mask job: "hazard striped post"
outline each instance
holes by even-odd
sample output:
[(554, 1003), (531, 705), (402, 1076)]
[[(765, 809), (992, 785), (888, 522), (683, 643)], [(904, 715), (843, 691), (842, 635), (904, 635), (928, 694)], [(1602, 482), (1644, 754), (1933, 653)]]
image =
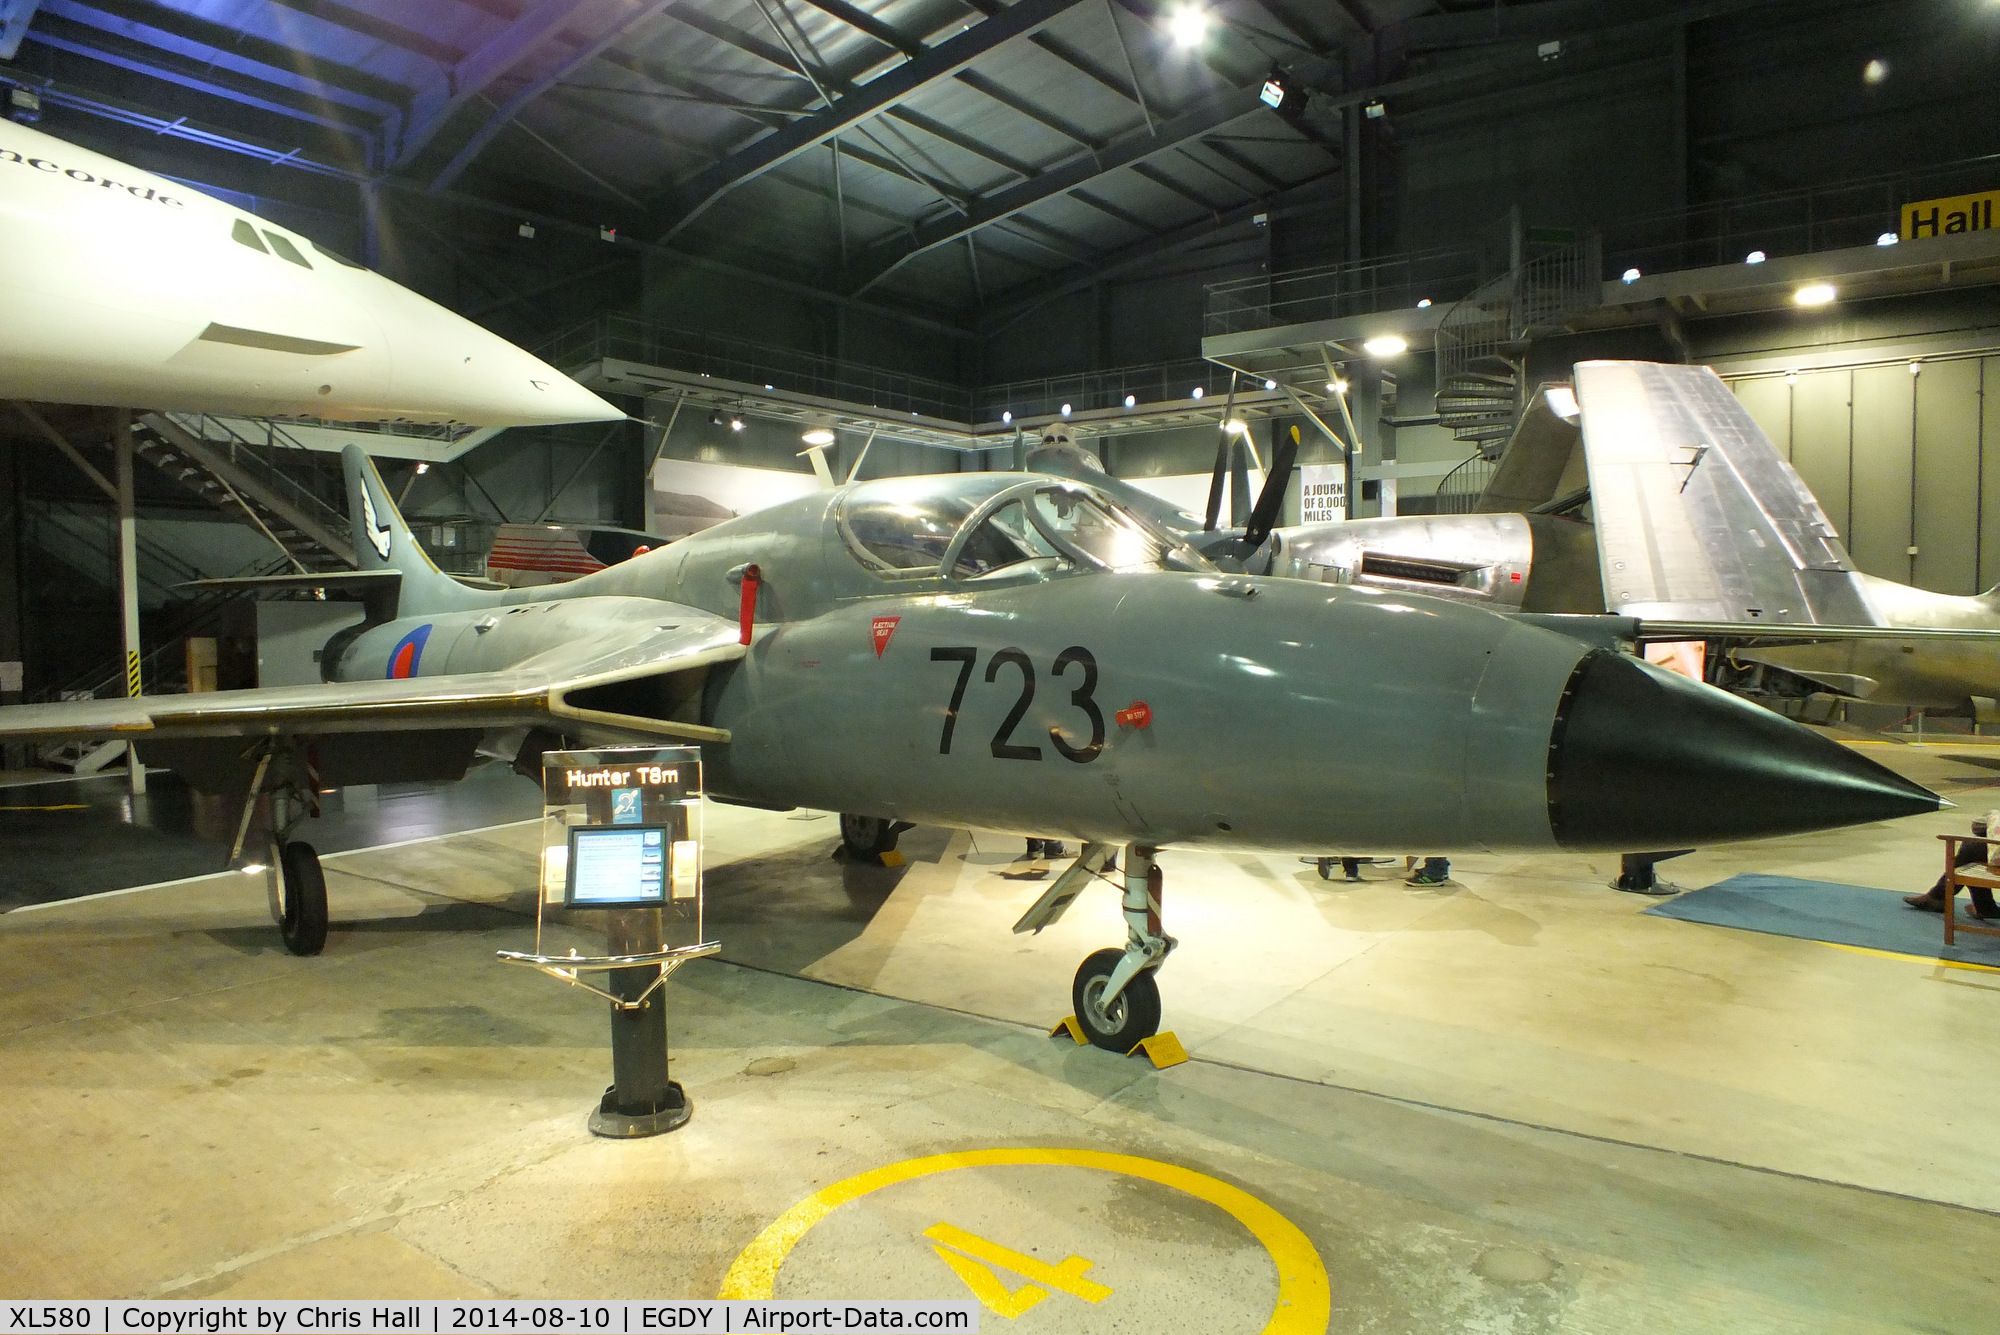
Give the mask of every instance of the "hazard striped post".
[[(136, 512), (134, 494), (132, 416), (129, 410), (119, 409), (112, 413), (112, 429), (116, 468), (118, 523), (119, 579), (125, 671), (126, 697), (133, 698), (142, 694), (141, 655), (136, 558)], [(146, 774), (134, 747), (127, 743), (127, 765), (130, 791), (136, 796), (146, 792)]]

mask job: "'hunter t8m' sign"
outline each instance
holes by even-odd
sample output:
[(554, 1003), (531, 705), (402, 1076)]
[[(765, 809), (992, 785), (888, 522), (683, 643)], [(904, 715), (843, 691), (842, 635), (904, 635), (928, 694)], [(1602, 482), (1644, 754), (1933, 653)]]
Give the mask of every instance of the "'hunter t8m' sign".
[(1991, 229), (1995, 226), (1996, 212), (2000, 212), (2000, 190), (1908, 203), (1902, 206), (1900, 235), (1903, 241)]

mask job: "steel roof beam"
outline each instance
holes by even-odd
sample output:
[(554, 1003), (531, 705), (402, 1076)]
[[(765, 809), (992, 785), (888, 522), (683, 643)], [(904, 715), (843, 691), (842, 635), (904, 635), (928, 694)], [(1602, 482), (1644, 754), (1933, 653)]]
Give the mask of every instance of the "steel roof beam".
[(164, 54), (216, 61), (250, 77), (260, 77), (242, 66), (260, 66), (273, 72), (264, 81), (280, 88), (291, 82), (298, 91), (316, 94), (349, 106), (366, 101), (373, 115), (396, 110), (407, 104), (407, 87), (344, 65), (313, 59), (310, 54), (160, 5), (136, 0), (93, 0), (88, 5), (74, 0), (42, 0), (40, 11), (44, 17), (61, 19)]
[(493, 111), (452, 158), (430, 181), (426, 191), (434, 194), (448, 187), (519, 112), (557, 83), (600, 55), (634, 26), (658, 13), (665, 0), (655, 0), (616, 17), (591, 39), (573, 50), (538, 76), (519, 88)]
[(319, 20), (329, 25), (380, 41), (447, 66), (455, 65), (466, 53), (456, 46), (334, 0), (272, 0), (278, 5)]
[(829, 109), (776, 130), (726, 158), (689, 181), (680, 193), (687, 202), (661, 236), (662, 241), (678, 234), (730, 190), (855, 127), (897, 103), (954, 74), (982, 56), (1016, 38), (1033, 33), (1083, 0), (1021, 0), (1008, 8), (843, 96)]
[(1137, 130), (1096, 154), (1080, 154), (1034, 178), (971, 200), (966, 216), (949, 215), (918, 224), (909, 243), (876, 265), (854, 289), (858, 296), (919, 255), (1030, 208), (1123, 167), (1139, 165), (1188, 141), (1263, 109), (1255, 89), (1235, 89), (1224, 92), (1157, 126), (1157, 133)]
[(0, 0), (0, 60), (13, 60), (38, 6), (39, 0)]
[(388, 157), (392, 166), (405, 165), (418, 155), (460, 109), (534, 53), (572, 21), (587, 30), (600, 29), (621, 17), (627, 6), (621, 0), (537, 0), (497, 36), (450, 68), (439, 72), (415, 93), (404, 132)]
[(883, 45), (912, 58), (923, 55), (927, 49), (921, 42), (907, 36), (888, 23), (844, 0), (805, 0), (810, 5), (867, 35)]

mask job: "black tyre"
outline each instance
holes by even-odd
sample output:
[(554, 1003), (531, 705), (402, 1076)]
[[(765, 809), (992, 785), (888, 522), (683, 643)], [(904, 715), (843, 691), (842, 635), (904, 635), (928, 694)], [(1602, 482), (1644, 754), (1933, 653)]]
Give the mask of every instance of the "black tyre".
[(284, 943), (289, 952), (301, 956), (317, 955), (324, 949), (328, 931), (328, 901), (323, 873), (315, 850), (310, 844), (294, 841), (284, 844), (280, 854), (280, 864), (283, 901), (280, 929)]
[(882, 855), (895, 849), (901, 832), (907, 826), (886, 818), (844, 814), (840, 815), (840, 828), (843, 845), (850, 857), (861, 861), (875, 861)]
[(1124, 1055), (1142, 1040), (1157, 1034), (1161, 1016), (1161, 1002), (1154, 971), (1148, 968), (1135, 975), (1107, 1009), (1098, 1001), (1125, 952), (1107, 947), (1087, 957), (1074, 977), (1072, 996), (1075, 1018), (1092, 1045)]

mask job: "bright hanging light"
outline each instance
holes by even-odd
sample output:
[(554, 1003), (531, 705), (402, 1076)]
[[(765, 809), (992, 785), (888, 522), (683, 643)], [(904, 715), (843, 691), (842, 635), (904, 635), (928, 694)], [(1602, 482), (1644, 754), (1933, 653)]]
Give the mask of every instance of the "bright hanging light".
[(1635, 267), (1626, 269), (1621, 276), (1621, 281), (1627, 284), (1632, 284), (1639, 280), (1642, 275), (1640, 270)]
[(1371, 356), (1381, 358), (1398, 356), (1407, 351), (1408, 345), (1407, 340), (1398, 335), (1385, 334), (1366, 340), (1363, 345), (1363, 350)]
[(830, 429), (822, 427), (809, 430), (803, 433), (801, 438), (803, 442), (809, 446), (824, 446), (832, 444), (836, 438), (834, 432)]
[(1814, 307), (1829, 304), (1837, 298), (1837, 290), (1833, 285), (1825, 283), (1817, 283), (1804, 286), (1794, 292), (1794, 301), (1801, 306)]
[(1012, 420), (1012, 414), (1009, 409), (1008, 411), (1003, 411), (1001, 418), (1003, 424), (1011, 424)]
[(1900, 238), (1896, 232), (1882, 232), (1877, 238), (1875, 244), (1882, 247), (1898, 245)]
[(1067, 418), (1071, 416), (1072, 412), (1072, 405), (1068, 403), (1061, 404), (1060, 412), (1062, 417)]
[(416, 464), (414, 472), (418, 475), (422, 475), (428, 472), (429, 463), (420, 461)]
[(739, 417), (732, 417), (729, 424), (732, 431), (741, 432), (744, 428), (744, 421)]
[(1225, 433), (1232, 435), (1240, 435), (1247, 434), (1248, 429), (1247, 423), (1241, 419), (1230, 419), (1224, 423)]
[(1348, 388), (1348, 383), (1340, 378), (1327, 382), (1326, 388), (1329, 393), (1344, 395)]
[(1197, 386), (1192, 389), (1191, 397), (1198, 400), (1204, 396), (1204, 390), (1202, 386)]
[(1185, 5), (1173, 13), (1169, 21), (1169, 32), (1175, 44), (1183, 48), (1193, 48), (1198, 46), (1206, 39), (1210, 24), (1209, 14), (1198, 5)]
[(1863, 74), (1864, 82), (1870, 85), (1877, 85), (1885, 81), (1891, 73), (1891, 67), (1888, 61), (1877, 58), (1868, 61), (1864, 67)]
[(1129, 393), (1124, 396), (1123, 403), (1124, 407), (1129, 409), (1136, 406), (1136, 395)]
[(1765, 262), (1767, 257), (1763, 250), (1753, 250), (1745, 257), (1745, 263), (1751, 265), (1761, 264)]
[(1422, 309), (1427, 309), (1433, 305), (1431, 298), (1422, 298), (1417, 303), (1417, 308)]
[(1267, 379), (1263, 382), (1263, 386), (1266, 391), (1274, 391), (1277, 387), (1277, 382), (1273, 379)]

